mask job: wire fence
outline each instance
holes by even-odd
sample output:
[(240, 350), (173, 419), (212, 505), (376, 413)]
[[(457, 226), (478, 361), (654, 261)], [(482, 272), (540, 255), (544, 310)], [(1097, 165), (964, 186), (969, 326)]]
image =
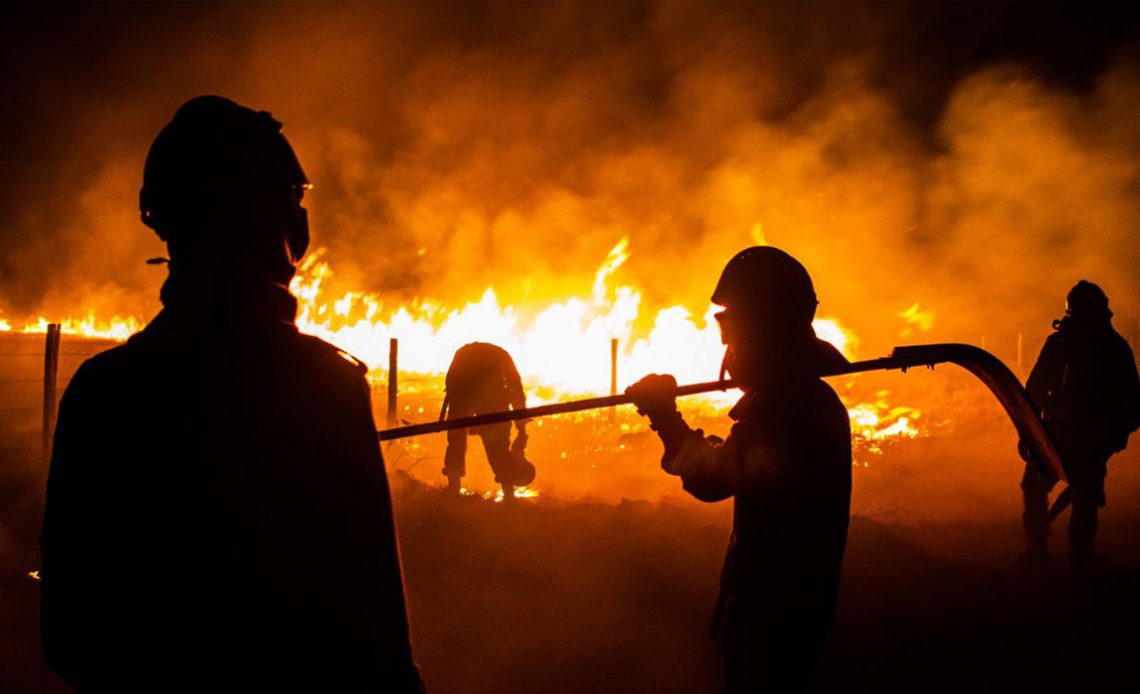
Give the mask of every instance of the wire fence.
[(46, 333), (0, 333), (0, 427), (8, 431), (34, 429), (38, 424), (42, 436), (45, 452), (50, 448), (50, 440), (53, 433), (58, 397), (67, 387), (75, 372), (83, 361), (115, 345), (118, 341), (61, 334), (60, 325), (51, 324)]
[[(49, 455), (59, 398), (83, 361), (118, 344), (117, 340), (88, 338), (62, 334), (59, 325), (51, 324), (46, 333), (0, 333), (0, 432), (16, 430), (29, 433), (38, 425), (45, 455)], [(398, 340), (391, 339), (388, 369), (388, 383), (371, 383), (373, 399), (386, 391), (386, 418), (390, 426), (398, 423)], [(413, 467), (424, 458), (404, 453)]]
[[(26, 429), (33, 427), (38, 413), (44, 449), (48, 451), (53, 431), (58, 399), (83, 361), (119, 343), (115, 340), (89, 338), (73, 335), (62, 335), (59, 324), (51, 324), (46, 333), (0, 333), (0, 430), (16, 427)], [(1045, 335), (1019, 333), (992, 341), (983, 335), (979, 341), (982, 347), (1005, 359), (1019, 376), (1025, 377), (1036, 356), (1036, 352)], [(392, 339), (390, 343), (387, 384), (372, 383), (374, 397), (386, 390), (385, 416), (388, 426), (399, 424), (398, 340)], [(617, 373), (617, 340), (611, 346), (611, 390), (616, 393)], [(1140, 320), (1124, 321), (1135, 329), (1125, 336), (1135, 349), (1140, 340)]]

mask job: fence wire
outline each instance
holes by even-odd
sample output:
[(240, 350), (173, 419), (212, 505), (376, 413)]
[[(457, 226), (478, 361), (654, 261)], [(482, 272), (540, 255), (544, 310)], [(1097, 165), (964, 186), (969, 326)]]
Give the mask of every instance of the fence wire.
[[(0, 339), (8, 338), (7, 351), (0, 352), (0, 411), (0, 427), (14, 427), (21, 428), (46, 410), (44, 397), (46, 354), (48, 339), (46, 334), (0, 333)], [(68, 347), (56, 352), (55, 403), (58, 407), (58, 397), (68, 386), (72, 377), (82, 361), (114, 346), (118, 341), (93, 340), (60, 334), (59, 340)], [(31, 351), (22, 347), (32, 347), (32, 340), (37, 343)], [(47, 420), (54, 421), (54, 412), (52, 414)], [(45, 440), (50, 432), (45, 432)]]

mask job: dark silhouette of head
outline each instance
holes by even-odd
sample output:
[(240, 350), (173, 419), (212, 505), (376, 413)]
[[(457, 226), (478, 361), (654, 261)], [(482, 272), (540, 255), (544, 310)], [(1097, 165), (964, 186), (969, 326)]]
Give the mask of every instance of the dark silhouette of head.
[(731, 259), (724, 269), (712, 296), (712, 302), (724, 306), (725, 310), (717, 315), (726, 350), (725, 367), (743, 385), (751, 385), (768, 369), (783, 370), (796, 363), (796, 356), (814, 337), (812, 322), (818, 302), (810, 275), (797, 260), (782, 250), (767, 246), (747, 248)]
[(1066, 316), (1073, 317), (1079, 320), (1109, 320), (1113, 314), (1109, 307), (1109, 300), (1104, 291), (1097, 285), (1086, 280), (1080, 280), (1068, 293), (1066, 301)]
[(201, 96), (186, 102), (158, 135), (147, 157), (140, 196), (141, 219), (168, 244), (172, 277), (177, 273), (227, 282), (242, 281), (288, 283), (309, 242), (307, 215), (300, 202), (309, 183), (292, 148), (281, 132), (281, 124), (266, 112), (255, 111), (218, 96)]

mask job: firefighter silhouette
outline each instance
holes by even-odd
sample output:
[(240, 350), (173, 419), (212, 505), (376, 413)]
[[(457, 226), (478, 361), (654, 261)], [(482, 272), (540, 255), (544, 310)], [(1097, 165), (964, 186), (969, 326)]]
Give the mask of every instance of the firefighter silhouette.
[[(1056, 514), (1066, 502), (1072, 503), (1068, 530), (1070, 570), (1079, 571), (1094, 562), (1099, 509), (1105, 505), (1105, 482), (1108, 458), (1126, 448), (1129, 435), (1140, 426), (1140, 381), (1134, 356), (1126, 341), (1112, 328), (1108, 296), (1095, 284), (1081, 279), (1068, 294), (1065, 317), (1054, 322), (1054, 332), (1047, 339), (1027, 381), (1027, 391), (1049, 429), (1067, 471), (1069, 486), (1058, 499)], [(1051, 519), (1047, 496), (1058, 480), (1042, 477), (1036, 466), (1028, 463), (1021, 484), (1024, 502), (1023, 520), (1029, 546), (1020, 559), (1027, 568), (1044, 568)]]
[[(510, 409), (526, 408), (526, 398), (518, 371), (508, 352), (490, 343), (472, 342), (457, 350), (446, 375), (446, 393), (439, 419), (454, 419)], [(535, 476), (535, 467), (524, 457), (527, 443), (526, 420), (516, 420), (517, 435), (512, 445), (510, 438), (511, 426), (509, 422), (449, 431), (443, 473), (448, 479), (448, 492), (459, 494), (466, 470), (467, 435), (480, 436), (497, 484), (501, 485), (505, 500), (513, 499), (516, 488), (530, 484)]]
[(727, 264), (711, 300), (726, 309), (717, 315), (726, 349), (724, 366), (745, 393), (728, 414), (735, 422), (725, 441), (689, 427), (675, 407), (673, 376), (649, 375), (626, 390), (664, 443), (663, 469), (680, 477), (685, 490), (706, 503), (734, 497), (734, 525), (724, 564), (712, 631), (723, 652), (725, 692), (796, 691), (805, 688), (834, 610), (848, 528), (851, 481), (850, 427), (847, 412), (833, 390), (818, 377), (823, 370), (846, 363), (839, 351), (816, 337), (811, 326), (817, 303), (811, 279), (802, 265), (789, 255), (773, 247), (754, 247), (741, 252)]
[(364, 366), (342, 351), (295, 328), (296, 301), (286, 287), (309, 242), (307, 215), (300, 201), (309, 183), (277, 120), (220, 97), (206, 96), (186, 102), (156, 138), (145, 163), (140, 205), (143, 220), (169, 247), (169, 276), (161, 290), (162, 311), (127, 343), (95, 356), (79, 368), (62, 399), (48, 485), (42, 544), (42, 635), (45, 660), (65, 681), (80, 691), (361, 691), (418, 692), (422, 686), (412, 654), (388, 483), (375, 433)]

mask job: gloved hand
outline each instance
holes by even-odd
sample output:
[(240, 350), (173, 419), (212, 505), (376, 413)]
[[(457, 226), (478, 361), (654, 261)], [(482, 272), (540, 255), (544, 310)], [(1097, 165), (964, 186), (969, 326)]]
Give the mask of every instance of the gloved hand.
[(675, 392), (677, 388), (676, 379), (671, 375), (651, 374), (644, 377), (634, 384), (625, 389), (625, 394), (630, 396), (639, 414), (650, 417), (651, 422), (659, 421), (676, 412)]

